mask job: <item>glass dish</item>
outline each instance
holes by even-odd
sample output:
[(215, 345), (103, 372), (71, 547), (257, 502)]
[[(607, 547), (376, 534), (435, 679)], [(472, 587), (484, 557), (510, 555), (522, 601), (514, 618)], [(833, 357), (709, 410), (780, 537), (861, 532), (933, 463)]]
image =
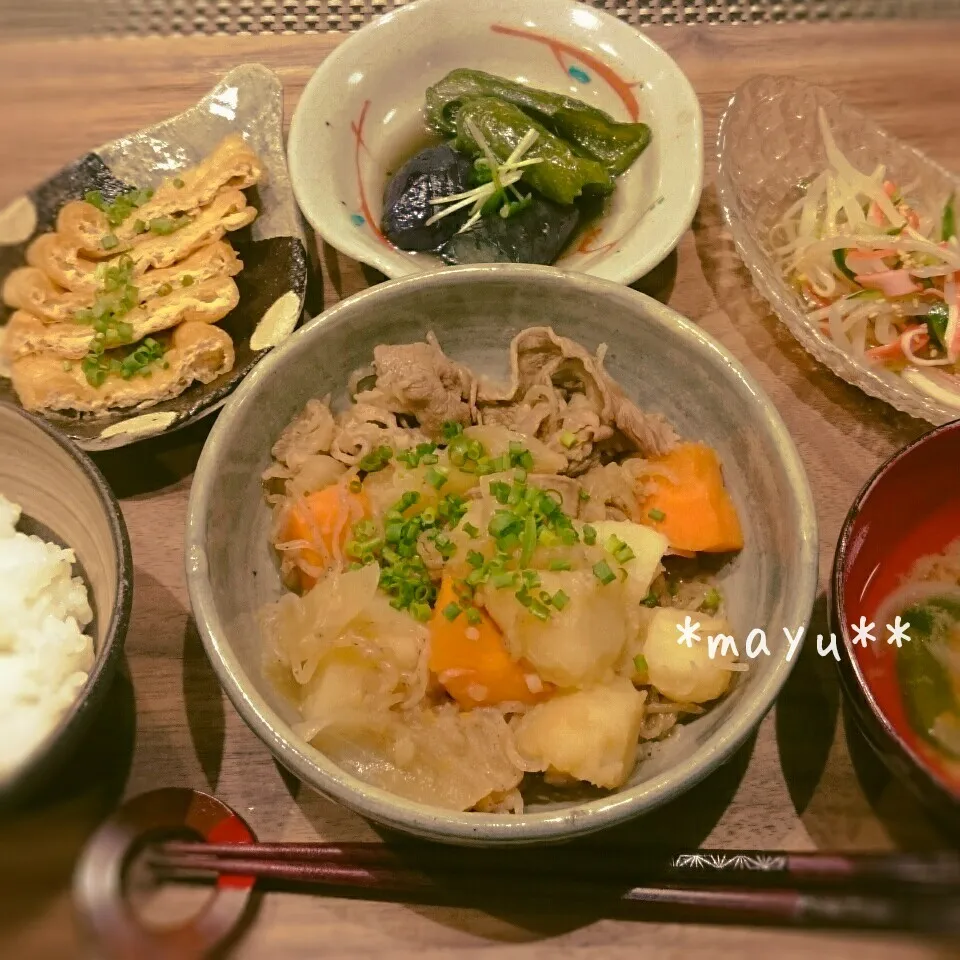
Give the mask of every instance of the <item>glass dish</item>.
[(826, 168), (826, 159), (817, 120), (818, 108), (823, 107), (839, 148), (858, 169), (872, 171), (879, 162), (886, 166), (888, 178), (910, 187), (909, 196), (923, 207), (939, 211), (953, 191), (960, 193), (960, 179), (914, 148), (896, 138), (828, 90), (794, 78), (759, 75), (737, 89), (721, 121), (718, 140), (719, 163), (717, 181), (720, 204), (739, 253), (761, 294), (805, 349), (838, 376), (901, 411), (937, 425), (960, 418), (960, 376), (954, 389), (911, 368), (902, 376), (843, 351), (806, 316), (801, 297), (784, 278), (773, 259), (768, 238), (770, 227), (800, 194), (800, 183)]

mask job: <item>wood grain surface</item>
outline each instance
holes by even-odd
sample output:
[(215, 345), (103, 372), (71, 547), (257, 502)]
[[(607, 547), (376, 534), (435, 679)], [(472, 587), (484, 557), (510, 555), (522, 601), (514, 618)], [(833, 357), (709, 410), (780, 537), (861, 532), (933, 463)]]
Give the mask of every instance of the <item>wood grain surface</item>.
[[(97, 458), (121, 500), (133, 543), (137, 586), (123, 676), (99, 725), (55, 790), (15, 820), (0, 824), (0, 958), (68, 958), (85, 954), (69, 896), (70, 871), (85, 837), (120, 799), (160, 786), (185, 785), (214, 791), (244, 815), (263, 840), (372, 839), (379, 835), (369, 824), (285, 777), (222, 695), (191, 620), (183, 575), (182, 530), (191, 474), (210, 424), (200, 424), (181, 433)], [(857, 490), (880, 461), (927, 428), (838, 380), (808, 357), (770, 314), (752, 287), (720, 222), (712, 176), (716, 120), (736, 85), (758, 72), (789, 73), (828, 85), (945, 165), (960, 169), (960, 132), (955, 103), (960, 82), (960, 24), (884, 22), (822, 26), (718, 27), (650, 30), (692, 80), (705, 112), (708, 173), (699, 214), (674, 256), (636, 286), (668, 302), (725, 344), (766, 388), (795, 438), (814, 489), (821, 531), (821, 585), (825, 583), (842, 519)], [(937, 844), (938, 838), (922, 812), (872, 757), (843, 710), (833, 665), (808, 645), (774, 711), (733, 761), (671, 807), (616, 831), (623, 843), (664, 842), (721, 847), (874, 849)], [(942, 958), (960, 956), (955, 945), (905, 938), (603, 920), (578, 914), (574, 903), (542, 915), (417, 907), (282, 894), (268, 896), (232, 955), (241, 958), (417, 956), (704, 958)], [(94, 145), (184, 109), (237, 63), (259, 61), (278, 71), (286, 87), (287, 118), (311, 72), (339, 40), (331, 35), (18, 43), (0, 42), (0, 205)], [(313, 285), (314, 311), (379, 279), (322, 246), (323, 283)], [(812, 631), (826, 631), (822, 590)]]

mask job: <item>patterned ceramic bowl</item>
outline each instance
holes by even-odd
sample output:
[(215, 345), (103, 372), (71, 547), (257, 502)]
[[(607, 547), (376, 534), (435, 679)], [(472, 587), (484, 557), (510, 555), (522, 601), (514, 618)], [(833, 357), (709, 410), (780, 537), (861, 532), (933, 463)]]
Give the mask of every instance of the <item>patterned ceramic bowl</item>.
[(95, 617), (86, 632), (94, 639), (95, 661), (82, 692), (38, 750), (8, 776), (0, 776), (0, 809), (22, 804), (49, 781), (59, 765), (71, 755), (107, 693), (122, 652), (131, 612), (133, 584), (133, 567), (128, 536), (120, 508), (110, 488), (92, 461), (48, 424), (0, 400), (0, 493), (23, 508), (18, 530), (73, 549), (77, 560), (73, 573), (84, 578)]
[(830, 91), (791, 77), (757, 76), (738, 88), (720, 124), (717, 184), (721, 205), (738, 250), (757, 287), (802, 346), (839, 377), (902, 411), (937, 425), (960, 417), (960, 385), (954, 393), (914, 368), (903, 377), (842, 350), (808, 318), (799, 294), (785, 279), (773, 260), (769, 239), (770, 228), (798, 196), (799, 184), (827, 167), (818, 122), (818, 108), (822, 106), (840, 149), (858, 169), (871, 171), (883, 163), (894, 182), (911, 185), (910, 193), (923, 207), (940, 211), (946, 198), (960, 189), (960, 179), (909, 145), (898, 140)]
[(454, 0), (420, 0), (394, 11), (349, 38), (323, 62), (306, 87), (292, 119), (289, 142), (291, 178), (299, 205), (314, 228), (338, 250), (395, 278), (439, 267), (441, 261), (432, 255), (407, 253), (392, 246), (380, 233), (382, 197), (389, 173), (425, 142), (424, 96), (426, 88), (457, 67), (478, 69), (579, 98), (623, 121), (642, 119), (652, 127), (652, 142), (634, 165), (619, 179), (608, 211), (572, 244), (557, 266), (624, 283), (634, 282), (667, 256), (690, 224), (700, 198), (703, 171), (701, 110), (693, 89), (674, 61), (647, 37), (611, 16), (572, 0), (490, 0), (470, 4)]
[[(7, 274), (24, 263), (25, 248), (39, 235), (54, 228), (59, 207), (96, 189), (109, 199), (131, 186), (152, 187), (175, 172), (197, 164), (228, 134), (239, 132), (262, 159), (267, 174), (257, 186), (248, 191), (248, 199), (259, 211), (251, 226), (228, 236), (245, 266), (236, 279), (241, 301), (219, 324), (233, 339), (236, 359), (233, 369), (207, 384), (195, 383), (178, 396), (142, 410), (132, 409), (99, 416), (49, 414), (46, 419), (85, 450), (106, 450), (180, 427), (218, 409), (250, 369), (293, 330), (301, 319), (307, 279), (307, 258), (302, 225), (290, 187), (282, 139), (282, 86), (277, 76), (261, 65), (249, 64), (232, 69), (213, 90), (187, 111), (100, 147), (73, 162), (0, 211), (0, 286)], [(17, 404), (16, 395), (9, 381), (0, 376), (0, 398)], [(13, 311), (0, 303), (0, 327)]]
[[(285, 767), (314, 788), (372, 819), (407, 832), (449, 842), (481, 844), (528, 843), (568, 838), (600, 829), (661, 806), (695, 784), (731, 756), (771, 706), (797, 659), (787, 657), (786, 627), (792, 636), (808, 622), (817, 582), (817, 527), (810, 491), (798, 454), (774, 407), (734, 358), (693, 324), (648, 297), (612, 283), (547, 267), (500, 264), (451, 268), (381, 284), (340, 303), (302, 329), (253, 372), (220, 415), (201, 456), (191, 490), (185, 546), (190, 599), (207, 654), (227, 694), (245, 720)], [(359, 781), (295, 735), (290, 727), (299, 715), (266, 675), (257, 611), (282, 593), (261, 479), (277, 436), (309, 399), (331, 393), (336, 407), (349, 403), (348, 373), (369, 363), (376, 344), (417, 342), (431, 329), (451, 357), (497, 379), (507, 375), (509, 342), (522, 328), (547, 320), (559, 334), (574, 338), (590, 350), (607, 343), (606, 368), (642, 408), (665, 414), (682, 436), (703, 440), (717, 450), (744, 526), (745, 548), (718, 575), (734, 634), (743, 651), (752, 629), (765, 629), (769, 654), (759, 654), (732, 694), (682, 730), (659, 757), (639, 763), (627, 783), (614, 792), (581, 791), (531, 799), (522, 815), (459, 813), (415, 803)]]

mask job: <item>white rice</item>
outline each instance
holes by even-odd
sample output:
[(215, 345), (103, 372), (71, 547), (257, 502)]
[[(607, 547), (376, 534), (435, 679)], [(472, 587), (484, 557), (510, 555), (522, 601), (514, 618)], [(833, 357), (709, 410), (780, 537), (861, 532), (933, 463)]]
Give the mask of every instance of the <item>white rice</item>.
[(18, 768), (51, 732), (67, 709), (74, 703), (85, 683), (94, 661), (93, 640), (82, 631), (93, 620), (87, 590), (81, 578), (72, 576), (73, 551), (15, 531), (22, 510), (0, 494), (0, 778)]

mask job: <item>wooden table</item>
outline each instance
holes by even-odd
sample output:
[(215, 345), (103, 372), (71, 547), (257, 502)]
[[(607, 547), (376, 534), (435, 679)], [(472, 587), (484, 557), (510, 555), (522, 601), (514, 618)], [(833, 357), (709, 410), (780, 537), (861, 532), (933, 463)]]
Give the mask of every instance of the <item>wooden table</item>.
[[(0, 824), (0, 957), (68, 959), (82, 954), (69, 894), (70, 869), (86, 836), (120, 799), (163, 785), (186, 785), (213, 791), (241, 812), (264, 840), (367, 839), (378, 836), (369, 824), (285, 777), (222, 695), (191, 619), (183, 575), (182, 530), (191, 475), (209, 425), (202, 424), (174, 436), (98, 458), (124, 507), (136, 563), (136, 589), (125, 676), (118, 682), (105, 715), (59, 791), (13, 822)], [(756, 72), (790, 73), (831, 86), (945, 165), (960, 168), (956, 97), (960, 82), (960, 23), (886, 23), (823, 26), (691, 27), (649, 31), (681, 65), (700, 95), (705, 114), (708, 172), (700, 212), (674, 258), (639, 285), (702, 325), (737, 356), (769, 392), (795, 439), (812, 482), (821, 528), (821, 582), (825, 584), (842, 518), (857, 490), (880, 461), (926, 428), (859, 393), (811, 360), (770, 314), (752, 287), (720, 222), (711, 173), (717, 118), (734, 88)], [(884, 773), (844, 716), (833, 664), (808, 645), (774, 711), (731, 763), (663, 813), (620, 829), (624, 842), (642, 843), (647, 836), (692, 845), (859, 849), (938, 843), (935, 833), (913, 801)], [(492, 914), (471, 910), (420, 908), (288, 894), (269, 896), (233, 955), (244, 958), (403, 956), (643, 957), (672, 958), (798, 957), (941, 958), (960, 955), (951, 945), (900, 938), (598, 920), (574, 915), (566, 903), (552, 915)], [(236, 63), (259, 60), (277, 71), (285, 83), (288, 118), (310, 73), (339, 40), (331, 36), (0, 42), (0, 205), (88, 148), (185, 108)], [(326, 305), (368, 283), (358, 266), (321, 247)], [(823, 593), (816, 607), (813, 632), (826, 630)]]

